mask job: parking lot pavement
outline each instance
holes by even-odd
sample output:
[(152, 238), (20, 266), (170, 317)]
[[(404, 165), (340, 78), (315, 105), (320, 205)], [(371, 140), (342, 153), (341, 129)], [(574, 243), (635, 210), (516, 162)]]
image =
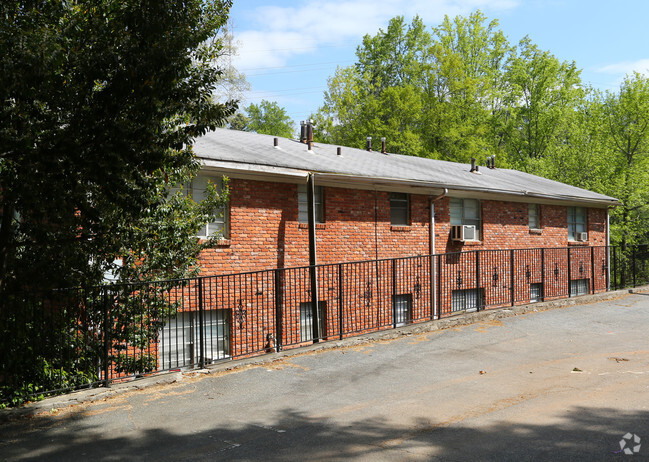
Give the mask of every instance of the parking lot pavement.
[(305, 353), (231, 371), (184, 378), (177, 382), (119, 394), (97, 402), (78, 405), (0, 424), (0, 460), (355, 460), (608, 460), (624, 457), (630, 451), (635, 460), (649, 459), (649, 295), (631, 294), (618, 299), (480, 322), (472, 325)]

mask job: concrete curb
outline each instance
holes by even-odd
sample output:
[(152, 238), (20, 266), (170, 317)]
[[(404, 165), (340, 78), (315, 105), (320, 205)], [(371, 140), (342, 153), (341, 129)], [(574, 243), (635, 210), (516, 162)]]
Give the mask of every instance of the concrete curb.
[(493, 309), (460, 315), (367, 334), (336, 341), (329, 341), (304, 347), (291, 349), (256, 357), (218, 363), (199, 370), (163, 373), (126, 382), (114, 384), (109, 388), (97, 388), (78, 390), (68, 394), (51, 397), (37, 402), (28, 403), (20, 407), (0, 410), (0, 423), (22, 418), (48, 414), (60, 409), (75, 405), (92, 403), (133, 391), (152, 387), (180, 382), (187, 378), (231, 372), (248, 367), (260, 366), (283, 360), (287, 358), (340, 348), (346, 348), (418, 334), (443, 330), (532, 313), (573, 306), (593, 303), (621, 298), (633, 293), (649, 293), (649, 285), (640, 287), (538, 303)]

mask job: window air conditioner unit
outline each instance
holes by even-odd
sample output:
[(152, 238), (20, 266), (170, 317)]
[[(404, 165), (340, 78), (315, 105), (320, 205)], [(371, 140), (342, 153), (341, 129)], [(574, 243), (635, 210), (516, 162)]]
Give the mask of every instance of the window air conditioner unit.
[(576, 233), (576, 240), (582, 242), (584, 242), (588, 240), (588, 233), (586, 232), (578, 232), (580, 233)]
[(476, 240), (476, 229), (475, 225), (455, 225), (451, 227), (451, 239), (454, 241), (461, 241)]

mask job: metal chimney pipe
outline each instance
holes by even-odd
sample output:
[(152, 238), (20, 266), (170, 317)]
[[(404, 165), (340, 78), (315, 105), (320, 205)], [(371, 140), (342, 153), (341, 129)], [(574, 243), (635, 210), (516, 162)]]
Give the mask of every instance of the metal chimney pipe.
[(310, 151), (311, 151), (313, 146), (313, 142), (312, 140), (308, 140), (307, 143), (309, 152)]
[(386, 148), (386, 139), (387, 138), (383, 137), (381, 139), (381, 153), (385, 154), (387, 153)]
[(337, 147), (337, 156), (341, 156), (342, 154), (342, 149), (341, 147)]
[(306, 128), (305, 121), (300, 121), (300, 130), (301, 128), (300, 137), (300, 142), (305, 143), (307, 139), (306, 134)]
[(313, 142), (313, 120), (309, 119), (306, 124), (307, 128), (306, 137), (308, 142)]
[(276, 136), (274, 139), (274, 147), (278, 147), (278, 139)]
[(367, 140), (366, 150), (371, 152), (372, 150), (372, 145), (371, 147), (372, 142), (372, 138), (373, 137), (369, 136), (365, 139)]
[(495, 169), (495, 160), (496, 156), (495, 154), (491, 156), (491, 168), (494, 169)]
[(471, 160), (471, 167), (470, 172), (472, 172), (476, 171), (476, 159), (472, 157)]

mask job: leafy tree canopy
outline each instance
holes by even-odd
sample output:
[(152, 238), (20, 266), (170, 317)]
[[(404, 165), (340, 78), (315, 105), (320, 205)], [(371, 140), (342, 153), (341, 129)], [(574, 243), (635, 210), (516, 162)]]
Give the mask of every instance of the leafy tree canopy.
[[(0, 5), (0, 54), (3, 60), (0, 75), (0, 207), (3, 213), (0, 228), (0, 290), (29, 287), (36, 279), (42, 288), (98, 283), (116, 256), (133, 255), (155, 259), (164, 253), (169, 254), (169, 272), (158, 265), (134, 265), (120, 270), (125, 277), (178, 276), (189, 270), (199, 249), (191, 231), (213, 212), (169, 194), (174, 183), (188, 181), (198, 168), (191, 146), (195, 138), (220, 125), (234, 112), (235, 103), (214, 101), (211, 95), (222, 74), (212, 63), (219, 53), (221, 43), (212, 39), (226, 19), (232, 1), (172, 0), (78, 0), (73, 2), (53, 1), (8, 1)], [(160, 226), (170, 215), (177, 226)], [(212, 206), (219, 205), (214, 194)]]
[[(232, 127), (244, 125), (242, 130), (265, 134), (290, 138), (294, 135), (293, 121), (287, 113), (285, 109), (279, 106), (277, 102), (270, 102), (263, 99), (258, 106), (252, 102), (245, 110), (248, 116), (238, 117), (230, 122)], [(232, 126), (233, 121), (236, 126)]]

